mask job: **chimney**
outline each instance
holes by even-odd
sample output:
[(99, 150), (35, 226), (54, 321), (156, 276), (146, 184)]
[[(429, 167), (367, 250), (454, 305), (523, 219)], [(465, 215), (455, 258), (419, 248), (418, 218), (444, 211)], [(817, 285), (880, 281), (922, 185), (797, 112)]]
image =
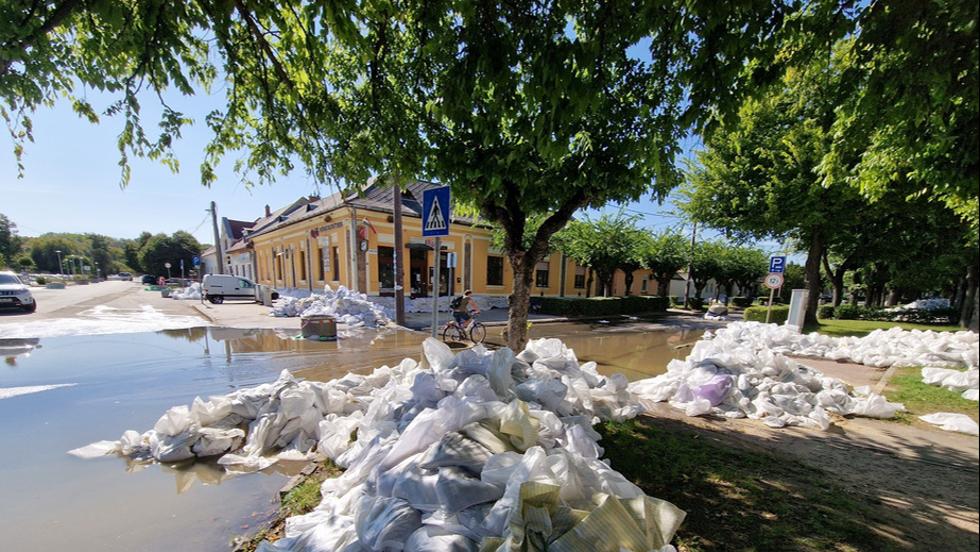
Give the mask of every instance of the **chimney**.
[(267, 217), (271, 216), (271, 210), (269, 205), (267, 203), (265, 206), (265, 217)]

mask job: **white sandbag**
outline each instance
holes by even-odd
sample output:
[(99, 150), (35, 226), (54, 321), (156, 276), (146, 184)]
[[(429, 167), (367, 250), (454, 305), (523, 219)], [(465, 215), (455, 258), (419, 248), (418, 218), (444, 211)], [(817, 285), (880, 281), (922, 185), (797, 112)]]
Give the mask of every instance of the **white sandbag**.
[(964, 414), (956, 413), (941, 413), (943, 412), (919, 416), (919, 419), (931, 424), (936, 425), (946, 431), (957, 432), (975, 436), (980, 435), (980, 428), (975, 420)]
[(328, 285), (322, 294), (314, 294), (303, 298), (283, 297), (278, 300), (271, 314), (277, 317), (298, 317), (320, 315), (326, 315), (334, 317), (339, 325), (343, 325), (347, 327), (365, 327), (376, 328), (390, 323), (389, 313), (380, 305), (370, 300), (366, 294), (355, 292), (341, 285), (335, 290)]

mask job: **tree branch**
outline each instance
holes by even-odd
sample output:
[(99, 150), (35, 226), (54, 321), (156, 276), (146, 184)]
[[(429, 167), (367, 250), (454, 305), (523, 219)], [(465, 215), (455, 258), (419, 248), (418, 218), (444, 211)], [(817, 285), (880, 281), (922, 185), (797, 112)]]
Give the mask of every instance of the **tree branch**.
[(28, 36), (22, 39), (15, 44), (10, 45), (9, 50), (20, 50), (19, 55), (15, 54), (7, 59), (0, 59), (0, 77), (4, 76), (8, 73), (13, 62), (23, 58), (23, 54), (39, 40), (42, 36), (47, 34), (53, 30), (63, 22), (82, 2), (82, 0), (67, 0), (57, 5), (40, 27), (39, 27)]

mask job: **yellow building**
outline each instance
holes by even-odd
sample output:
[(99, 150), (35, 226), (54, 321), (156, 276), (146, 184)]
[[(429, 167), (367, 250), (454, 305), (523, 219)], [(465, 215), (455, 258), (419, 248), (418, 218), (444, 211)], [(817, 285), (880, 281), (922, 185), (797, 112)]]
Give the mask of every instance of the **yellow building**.
[[(372, 185), (360, 195), (344, 197), (339, 193), (323, 199), (314, 199), (244, 237), (253, 254), (254, 270), (258, 282), (278, 288), (318, 291), (328, 284), (334, 287), (341, 285), (372, 295), (394, 295), (394, 261), (393, 196), (391, 188)], [(492, 246), (490, 226), (464, 218), (452, 217), (449, 237), (443, 237), (440, 258), (440, 295), (453, 295), (469, 288), (477, 295), (506, 296), (512, 292), (513, 273), (505, 254)], [(433, 289), (435, 259), (434, 238), (422, 238), (421, 217), (422, 190), (437, 185), (417, 181), (402, 192), (404, 280), (402, 284), (407, 296), (420, 297), (430, 296)], [(557, 252), (538, 264), (532, 287), (533, 294), (545, 296), (585, 296), (586, 270)], [(632, 293), (640, 294), (641, 271), (637, 271)], [(654, 294), (656, 285), (651, 280), (648, 294)]]

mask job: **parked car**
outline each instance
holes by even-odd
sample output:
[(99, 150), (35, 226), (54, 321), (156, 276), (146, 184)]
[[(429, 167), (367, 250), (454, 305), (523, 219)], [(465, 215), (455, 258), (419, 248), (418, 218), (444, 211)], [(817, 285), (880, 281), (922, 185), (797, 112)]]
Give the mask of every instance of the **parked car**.
[(0, 273), (0, 307), (9, 308), (18, 308), (26, 312), (31, 313), (35, 311), (37, 307), (37, 303), (32, 294), (29, 287), (23, 283), (14, 272), (4, 271)]
[(215, 304), (220, 304), (226, 299), (244, 299), (257, 300), (257, 287), (255, 283), (248, 279), (231, 275), (221, 274), (209, 274), (204, 276), (202, 284), (204, 298)]
[(157, 277), (149, 274), (147, 274), (142, 276), (141, 280), (141, 284), (146, 285), (155, 285), (157, 281)]
[(119, 272), (117, 275), (119, 280), (124, 281), (132, 281), (133, 277), (131, 273), (127, 272)]

